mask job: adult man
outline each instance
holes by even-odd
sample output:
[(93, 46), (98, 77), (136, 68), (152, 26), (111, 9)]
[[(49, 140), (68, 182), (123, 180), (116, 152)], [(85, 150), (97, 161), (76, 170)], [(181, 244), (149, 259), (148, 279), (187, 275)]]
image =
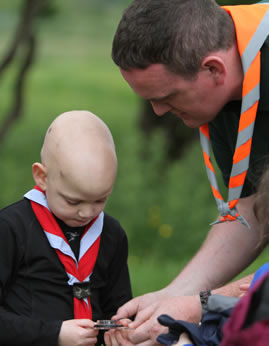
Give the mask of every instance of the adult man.
[[(162, 313), (167, 313), (176, 318), (191, 320), (198, 320), (200, 311), (198, 295), (200, 290), (219, 287), (226, 283), (253, 261), (261, 250), (256, 246), (259, 240), (258, 225), (252, 208), (254, 199), (255, 184), (269, 151), (269, 142), (267, 132), (269, 117), (269, 103), (264, 94), (269, 86), (269, 42), (264, 42), (269, 33), (268, 5), (235, 6), (223, 9), (212, 0), (134, 0), (122, 17), (113, 41), (112, 57), (127, 82), (138, 95), (150, 101), (156, 114), (160, 116), (170, 111), (183, 120), (186, 125), (193, 128), (208, 129), (209, 133), (204, 131), (210, 138), (215, 156), (231, 196), (228, 203), (224, 203), (216, 186), (208, 154), (204, 148), (212, 188), (223, 221), (235, 220), (214, 225), (200, 250), (174, 281), (167, 287), (160, 291), (136, 298), (122, 307), (116, 317), (126, 317), (137, 314), (133, 326), (138, 327), (130, 337), (133, 344), (150, 345), (161, 330), (155, 318)], [(235, 283), (229, 289), (228, 294), (238, 295), (238, 287)], [(239, 124), (240, 114), (247, 119), (247, 124)], [(257, 94), (259, 81), (261, 85), (259, 107)], [(248, 130), (253, 127), (255, 121), (255, 128), (252, 141), (252, 132)], [(248, 58), (255, 51), (254, 58)], [(243, 149), (238, 147), (243, 143)]]

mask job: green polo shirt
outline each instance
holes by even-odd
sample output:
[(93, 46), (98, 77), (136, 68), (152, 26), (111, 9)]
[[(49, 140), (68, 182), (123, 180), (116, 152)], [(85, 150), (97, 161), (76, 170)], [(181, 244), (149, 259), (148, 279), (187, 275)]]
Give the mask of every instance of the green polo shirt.
[[(256, 190), (256, 186), (265, 168), (269, 163), (269, 37), (261, 49), (261, 66), (260, 89), (260, 99), (255, 124), (250, 159), (250, 164), (243, 189), (241, 197), (245, 197), (253, 194)], [(213, 121), (209, 123), (210, 138), (216, 161), (222, 173), (224, 184), (228, 187), (234, 152), (238, 133), (238, 129), (241, 107), (241, 101), (234, 101), (226, 105)]]

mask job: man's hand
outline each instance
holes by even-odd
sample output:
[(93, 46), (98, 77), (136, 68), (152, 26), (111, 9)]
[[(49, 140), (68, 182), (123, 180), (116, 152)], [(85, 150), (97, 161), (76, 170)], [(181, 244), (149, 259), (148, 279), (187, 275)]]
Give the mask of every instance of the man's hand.
[[(135, 330), (125, 330), (124, 334), (117, 331), (111, 339), (111, 346), (126, 345), (130, 346), (134, 345), (147, 346), (159, 345), (156, 340), (157, 336), (168, 331), (167, 327), (161, 326), (156, 319), (162, 314), (167, 314), (174, 318), (196, 323), (200, 321), (202, 312), (200, 300), (198, 296), (191, 296), (169, 297), (158, 291), (158, 292), (138, 297), (129, 302), (119, 309), (118, 314), (113, 318), (120, 318), (129, 317), (137, 311), (137, 314), (134, 322), (130, 323), (129, 327)], [(151, 303), (147, 303), (147, 295)], [(156, 295), (156, 299), (154, 299), (155, 293)]]
[[(126, 303), (118, 309), (117, 313), (113, 318), (113, 319), (117, 319), (128, 318), (140, 314), (140, 311), (145, 309), (145, 308), (154, 306), (156, 302), (160, 299), (164, 297), (168, 297), (168, 294), (167, 294), (165, 289), (151, 293), (148, 293), (141, 296), (135, 298)], [(141, 320), (140, 325), (143, 321), (148, 319), (148, 316), (143, 317), (143, 314), (141, 314)]]
[(98, 330), (92, 329), (95, 323), (88, 319), (76, 319), (64, 321), (61, 327), (59, 335), (58, 342), (59, 346), (94, 346), (97, 342), (97, 338)]
[[(119, 309), (117, 315), (113, 318), (127, 318), (136, 315), (135, 321), (130, 326), (137, 328), (132, 333), (128, 333), (129, 341), (136, 345), (145, 346), (147, 341), (155, 342), (157, 335), (167, 332), (157, 321), (157, 317), (162, 314), (167, 314), (174, 318), (194, 322), (198, 322), (201, 314), (201, 309), (200, 302), (197, 295), (201, 290), (208, 289), (213, 289), (221, 286), (228, 282), (254, 260), (263, 247), (256, 247), (260, 240), (259, 226), (253, 211), (254, 196), (250, 196), (245, 198), (240, 199), (237, 206), (240, 214), (244, 216), (252, 229), (249, 230), (238, 221), (230, 222), (214, 225), (205, 241), (199, 251), (173, 282), (163, 290), (141, 296), (132, 300)], [(240, 292), (237, 286), (236, 292)]]

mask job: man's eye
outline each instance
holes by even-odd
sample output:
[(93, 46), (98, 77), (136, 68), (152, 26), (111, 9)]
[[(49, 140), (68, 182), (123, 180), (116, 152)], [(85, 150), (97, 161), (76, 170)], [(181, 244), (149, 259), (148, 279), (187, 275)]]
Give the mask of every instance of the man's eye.
[(105, 203), (106, 202), (106, 198), (104, 199), (102, 199), (95, 202), (97, 203)]

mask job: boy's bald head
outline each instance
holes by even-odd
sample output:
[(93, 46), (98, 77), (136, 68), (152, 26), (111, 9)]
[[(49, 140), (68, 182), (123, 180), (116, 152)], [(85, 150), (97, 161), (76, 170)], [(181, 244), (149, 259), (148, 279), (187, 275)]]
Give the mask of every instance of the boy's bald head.
[(83, 192), (91, 191), (94, 194), (104, 194), (112, 188), (116, 176), (117, 168), (117, 160), (113, 138), (110, 131), (104, 122), (99, 118), (90, 112), (86, 111), (70, 111), (59, 115), (52, 123), (46, 133), (41, 152), (41, 164), (45, 170), (46, 178), (57, 179), (66, 182), (71, 186)]
[[(92, 113), (87, 111), (71, 111), (62, 114), (57, 117), (50, 126), (46, 134), (43, 146), (41, 152), (42, 163), (47, 167), (54, 166), (57, 162), (62, 170), (60, 174), (65, 174), (66, 170), (80, 170), (80, 174), (87, 173), (88, 169), (100, 169), (105, 166), (116, 165), (116, 158), (114, 142), (110, 131), (106, 125), (102, 120)], [(114, 167), (106, 167), (110, 169)]]
[[(96, 151), (104, 147), (109, 148), (113, 151), (115, 151), (114, 142), (110, 131), (106, 125), (102, 120), (92, 113), (87, 111), (69, 111), (71, 112), (66, 112), (58, 116), (52, 123), (47, 131), (41, 151), (41, 159), (44, 164), (49, 164), (52, 157), (59, 156), (57, 159), (61, 159), (67, 155), (68, 157), (68, 162), (74, 160), (79, 153), (87, 159), (89, 159), (87, 153), (95, 155)], [(69, 154), (76, 152), (75, 158)]]

